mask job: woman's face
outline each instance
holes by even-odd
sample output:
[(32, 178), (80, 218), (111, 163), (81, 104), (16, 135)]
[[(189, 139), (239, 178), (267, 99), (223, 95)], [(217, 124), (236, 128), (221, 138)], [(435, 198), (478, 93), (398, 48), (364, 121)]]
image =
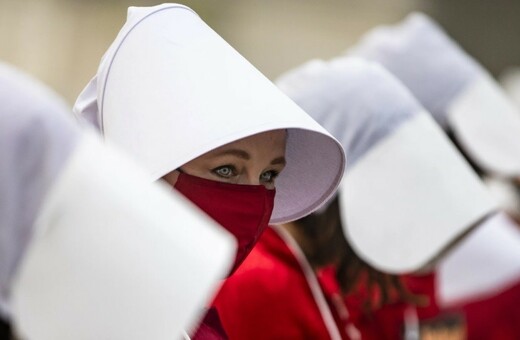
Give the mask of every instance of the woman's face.
[[(229, 183), (247, 185), (263, 185), (269, 189), (275, 188), (275, 181), (278, 174), (285, 168), (286, 130), (274, 130), (261, 133), (235, 141), (210, 151), (181, 166), (181, 170), (190, 175), (206, 179)], [(163, 177), (170, 185), (174, 186), (176, 182), (179, 172), (175, 170)]]

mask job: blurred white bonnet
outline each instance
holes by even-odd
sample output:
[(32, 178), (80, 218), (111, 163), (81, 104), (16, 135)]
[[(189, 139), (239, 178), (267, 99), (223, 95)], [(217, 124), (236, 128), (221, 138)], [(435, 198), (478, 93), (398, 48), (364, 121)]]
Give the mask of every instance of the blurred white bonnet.
[[(80, 136), (79, 130), (72, 120), (64, 101), (48, 88), (33, 78), (8, 65), (0, 63), (0, 100), (2, 104), (0, 115), (0, 184), (0, 296), (1, 304), (6, 309), (5, 301), (9, 293), (10, 282), (33, 234), (33, 225), (43, 203), (45, 196), (64, 166), (74, 149)], [(4, 315), (9, 311), (4, 310)]]
[[(19, 337), (31, 339), (93, 339), (102, 334), (111, 339), (175, 338), (196, 319), (201, 308), (214, 293), (215, 287), (229, 270), (236, 249), (233, 238), (188, 201), (166, 188), (150, 182), (142, 170), (111, 147), (101, 142), (96, 134), (80, 130), (68, 108), (58, 96), (38, 81), (7, 65), (0, 64), (0, 99), (2, 103), (0, 114), (0, 178), (0, 315), (9, 320)], [(205, 251), (195, 251), (198, 246)]]
[(403, 22), (391, 27), (379, 27), (366, 34), (349, 53), (380, 63), (402, 81), (414, 95), (444, 129), (450, 129), (466, 154), (486, 172), (506, 177), (516, 177), (520, 175), (520, 113), (490, 74), (469, 55), (432, 20), (424, 14), (415, 13), (408, 16)]
[(476, 176), (430, 116), (404, 86), (386, 70), (377, 64), (354, 58), (339, 58), (328, 62), (312, 61), (282, 76), (277, 83), (289, 96), (337, 138), (351, 157), (341, 187), (340, 206), (345, 234), (353, 247), (364, 260), (381, 270), (397, 273), (419, 269), (431, 260), (453, 241), (495, 208), (490, 198)]
[(414, 95), (443, 128), (448, 124), (446, 108), (449, 104), (480, 72), (480, 68), (475, 61), (464, 52), (442, 29), (438, 24), (422, 13), (412, 13), (399, 24), (392, 26), (379, 26), (365, 34), (355, 46), (348, 52), (354, 55), (378, 62), (397, 77)]

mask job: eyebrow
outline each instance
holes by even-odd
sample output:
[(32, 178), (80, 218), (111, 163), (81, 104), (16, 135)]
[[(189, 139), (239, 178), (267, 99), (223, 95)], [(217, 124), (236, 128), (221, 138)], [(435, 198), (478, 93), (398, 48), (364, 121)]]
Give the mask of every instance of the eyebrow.
[(250, 158), (251, 158), (249, 153), (243, 150), (237, 149), (228, 149), (230, 150), (225, 150), (221, 152), (219, 152), (216, 156), (228, 155), (232, 155), (246, 160), (250, 160)]
[[(246, 160), (250, 160), (251, 158), (250, 154), (247, 152), (243, 150), (239, 149), (228, 149), (230, 150), (225, 150), (221, 152), (220, 152), (215, 156), (231, 155)], [(276, 165), (280, 164), (285, 165), (286, 161), (285, 157), (281, 156), (276, 158), (272, 160), (270, 164), (272, 165)]]
[(271, 165), (275, 165), (279, 164), (284, 165), (286, 164), (286, 160), (285, 157), (279, 157), (271, 161)]

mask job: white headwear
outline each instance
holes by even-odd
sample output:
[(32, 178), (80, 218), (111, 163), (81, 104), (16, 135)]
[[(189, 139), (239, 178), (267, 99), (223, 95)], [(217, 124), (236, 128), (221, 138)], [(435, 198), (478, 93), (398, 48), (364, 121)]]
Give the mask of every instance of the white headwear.
[(441, 260), (437, 270), (437, 291), (438, 303), (443, 306), (448, 306), (465, 302), (469, 300), (482, 299), (495, 295), (520, 281), (520, 231), (517, 224), (512, 221), (506, 214), (500, 213), (490, 218), (479, 226), (476, 230), (469, 235), (451, 252)]
[(488, 177), (483, 179), (483, 181), (492, 196), (494, 197), (501, 209), (509, 214), (515, 219), (520, 220), (520, 186), (511, 181), (500, 178), (494, 177)]
[(80, 136), (79, 130), (72, 120), (63, 118), (61, 114), (67, 111), (66, 105), (51, 91), (10, 66), (0, 63), (0, 100), (2, 104), (0, 112), (0, 276), (0, 305), (7, 309), (5, 303), (9, 294), (9, 284), (33, 234), (33, 226), (46, 194), (76, 147)]
[(434, 117), (443, 128), (450, 128), (466, 153), (485, 171), (502, 176), (520, 176), (520, 114), (488, 72), (459, 47), (440, 27), (424, 14), (415, 13), (411, 15), (400, 24), (393, 27), (379, 27), (368, 33), (351, 51), (354, 54), (380, 63), (402, 81)]
[(300, 218), (315, 210), (333, 194), (341, 178), (345, 161), (342, 147), (320, 126), (307, 115), (200, 19), (191, 9), (177, 4), (165, 4), (159, 6), (143, 8), (130, 7), (127, 22), (103, 58), (96, 76), (87, 86), (76, 102), (75, 112), (97, 123), (106, 137), (125, 149), (144, 166), (155, 180), (193, 159), (224, 144), (258, 133), (278, 129), (287, 129), (288, 137), (286, 154), (287, 166), (276, 182), (277, 193), (271, 223), (278, 223)]
[(350, 243), (359, 255), (374, 267), (393, 273), (416, 270), (425, 265), (451, 242), (468, 230), (471, 226), (492, 211), (494, 207), (485, 189), (476, 176), (447, 139), (442, 131), (402, 84), (379, 65), (353, 58), (340, 58), (330, 62), (312, 61), (285, 75), (277, 82), (280, 88), (338, 139), (351, 157), (341, 187), (340, 205), (346, 235)]
[(32, 340), (99, 339), (170, 339), (181, 336), (183, 328), (189, 326), (214, 291), (216, 283), (229, 269), (234, 257), (234, 239), (183, 198), (171, 193), (170, 189), (149, 182), (147, 176), (133, 164), (114, 150), (104, 145), (91, 133), (80, 132), (63, 106), (46, 88), (6, 66), (0, 66), (0, 158), (0, 285), (4, 311), (10, 317), (21, 337)]

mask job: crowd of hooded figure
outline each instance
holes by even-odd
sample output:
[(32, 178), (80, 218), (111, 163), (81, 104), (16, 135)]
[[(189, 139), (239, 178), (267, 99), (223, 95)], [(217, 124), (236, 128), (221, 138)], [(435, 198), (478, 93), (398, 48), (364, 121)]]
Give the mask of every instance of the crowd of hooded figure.
[[(361, 38), (357, 44), (333, 60), (312, 60), (282, 75), (274, 84), (266, 78), (187, 7), (174, 3), (150, 7), (130, 7), (126, 23), (102, 58), (97, 73), (80, 94), (72, 110), (50, 89), (11, 66), (0, 64), (0, 314), (3, 338), (20, 340), (169, 339), (520, 339), (520, 215), (511, 206), (511, 197), (520, 196), (520, 112), (492, 76), (429, 17), (416, 12), (394, 26), (376, 28)], [(507, 200), (497, 198), (485, 183), (499, 183), (508, 190)]]

